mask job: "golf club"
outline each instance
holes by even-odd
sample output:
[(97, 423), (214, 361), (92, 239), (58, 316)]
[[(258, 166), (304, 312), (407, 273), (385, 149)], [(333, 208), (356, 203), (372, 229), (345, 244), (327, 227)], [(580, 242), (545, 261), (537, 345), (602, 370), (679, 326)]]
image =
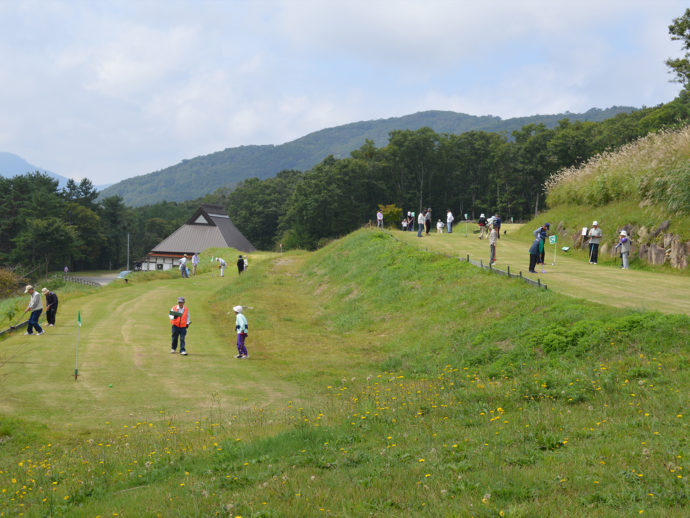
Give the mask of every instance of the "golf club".
[(11, 325), (9, 329), (11, 330), (15, 330), (17, 327), (19, 323), (26, 313), (27, 312), (26, 309), (15, 323), (14, 325)]

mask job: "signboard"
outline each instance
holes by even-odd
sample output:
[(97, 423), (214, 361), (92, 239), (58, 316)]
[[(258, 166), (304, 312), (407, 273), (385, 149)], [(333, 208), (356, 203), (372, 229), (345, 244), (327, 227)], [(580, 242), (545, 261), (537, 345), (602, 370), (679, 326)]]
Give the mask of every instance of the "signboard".
[(557, 235), (553, 235), (549, 236), (549, 244), (555, 245), (557, 242)]

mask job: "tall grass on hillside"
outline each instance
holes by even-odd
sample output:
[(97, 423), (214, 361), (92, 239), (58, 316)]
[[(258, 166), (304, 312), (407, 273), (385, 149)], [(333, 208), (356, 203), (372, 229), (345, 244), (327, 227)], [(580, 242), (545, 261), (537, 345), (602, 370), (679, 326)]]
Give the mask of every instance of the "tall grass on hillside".
[(548, 206), (553, 207), (564, 205), (579, 205), (602, 206), (614, 201), (635, 200), (645, 205), (658, 203), (670, 212), (690, 211), (690, 125), (678, 130), (663, 130), (657, 133), (650, 134), (615, 151), (605, 152), (594, 157), (581, 166), (564, 169), (551, 176), (545, 184)]

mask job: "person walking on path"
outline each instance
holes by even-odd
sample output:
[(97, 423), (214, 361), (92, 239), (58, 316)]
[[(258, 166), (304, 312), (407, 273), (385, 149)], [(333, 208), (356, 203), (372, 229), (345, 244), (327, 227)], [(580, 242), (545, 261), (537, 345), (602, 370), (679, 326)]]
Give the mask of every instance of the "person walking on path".
[(490, 264), (496, 263), (497, 258), (496, 254), (497, 236), (497, 232), (494, 226), (492, 224), (489, 234), (488, 238), (490, 247)]
[(625, 269), (629, 269), (629, 256), (631, 249), (631, 242), (625, 230), (622, 230), (619, 235), (619, 241), (615, 248), (618, 249), (620, 248), (620, 251), (622, 262), (621, 268)]
[(46, 319), (49, 327), (54, 327), (55, 323), (55, 318), (58, 307), (58, 298), (56, 294), (50, 291), (45, 287), (41, 290), (46, 300), (46, 307), (45, 305), (46, 315)]
[(179, 263), (179, 267), (181, 275), (181, 278), (188, 278), (189, 276), (187, 273), (187, 265), (186, 267), (187, 260), (187, 256), (186, 254), (180, 259)]
[(238, 274), (241, 274), (244, 270), (244, 260), (241, 254), (238, 258), (236, 265), (237, 263)]
[(432, 219), (431, 213), (432, 214), (431, 208), (428, 208), (426, 212), (425, 219), (425, 233), (428, 237), (431, 229)]
[(541, 235), (536, 238), (532, 244), (529, 249), (530, 260), (529, 267), (528, 271), (531, 273), (535, 273), (535, 265), (539, 262), (540, 256), (540, 247), (543, 242)]
[(598, 251), (600, 242), (602, 235), (602, 230), (598, 226), (598, 221), (593, 221), (592, 228), (588, 231), (589, 243), (589, 264), (597, 264), (598, 258)]
[(246, 337), (248, 336), (248, 323), (246, 318), (242, 312), (244, 308), (239, 305), (232, 308), (236, 316), (237, 347), (238, 353), (236, 357), (238, 359), (247, 359), (249, 356), (245, 344)]
[(197, 267), (198, 267), (200, 261), (199, 256), (197, 252), (195, 252), (192, 258), (193, 271), (193, 275), (195, 276), (197, 271)]
[(377, 224), (377, 228), (379, 228), (383, 229), (384, 227), (384, 217), (382, 211), (379, 209), (377, 212), (376, 216)]
[(478, 224), (480, 232), (479, 239), (483, 239), (486, 229), (487, 221), (484, 213), (482, 213), (479, 218), (478, 220)]
[(30, 301), (24, 313), (31, 312), (28, 324), (26, 335), (32, 335), (35, 328), (37, 335), (42, 335), (44, 332), (38, 322), (40, 316), (43, 310), (43, 307), (41, 295), (37, 293), (32, 285), (27, 285), (25, 288), (25, 295), (27, 292), (30, 296)]
[(447, 212), (446, 222), (447, 226), (447, 232), (448, 234), (452, 233), (452, 226), (454, 219), (454, 217), (450, 209), (448, 209)]
[(225, 261), (221, 258), (219, 257), (215, 259), (218, 263), (218, 266), (220, 270), (220, 277), (224, 277), (224, 271), (226, 267), (227, 266)]
[(186, 334), (191, 322), (189, 309), (185, 305), (185, 297), (177, 297), (178, 304), (172, 307), (169, 313), (169, 317), (172, 325), (172, 337), (171, 352), (173, 355), (176, 351), (179, 338), (180, 354), (186, 356)]
[(418, 216), (417, 225), (418, 223), (418, 233), (417, 237), (423, 237), (422, 234), (425, 224), (425, 214), (421, 211)]

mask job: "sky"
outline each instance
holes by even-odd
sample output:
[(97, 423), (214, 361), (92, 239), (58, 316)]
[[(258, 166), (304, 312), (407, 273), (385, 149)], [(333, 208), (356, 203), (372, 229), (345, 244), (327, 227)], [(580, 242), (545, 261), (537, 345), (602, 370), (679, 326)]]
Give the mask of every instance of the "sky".
[(241, 145), (284, 143), (321, 129), (357, 121), (394, 117), (427, 110), (449, 110), (471, 114), (510, 117), (604, 108), (616, 105), (651, 106), (672, 100), (680, 91), (663, 61), (682, 55), (681, 43), (671, 41), (667, 26), (687, 8), (686, 2), (674, 0), (489, 0), (477, 1), (461, 0), (118, 0), (0, 0), (0, 150), (16, 154), (37, 166), (68, 177), (91, 179), (97, 186), (158, 170), (187, 159)]

